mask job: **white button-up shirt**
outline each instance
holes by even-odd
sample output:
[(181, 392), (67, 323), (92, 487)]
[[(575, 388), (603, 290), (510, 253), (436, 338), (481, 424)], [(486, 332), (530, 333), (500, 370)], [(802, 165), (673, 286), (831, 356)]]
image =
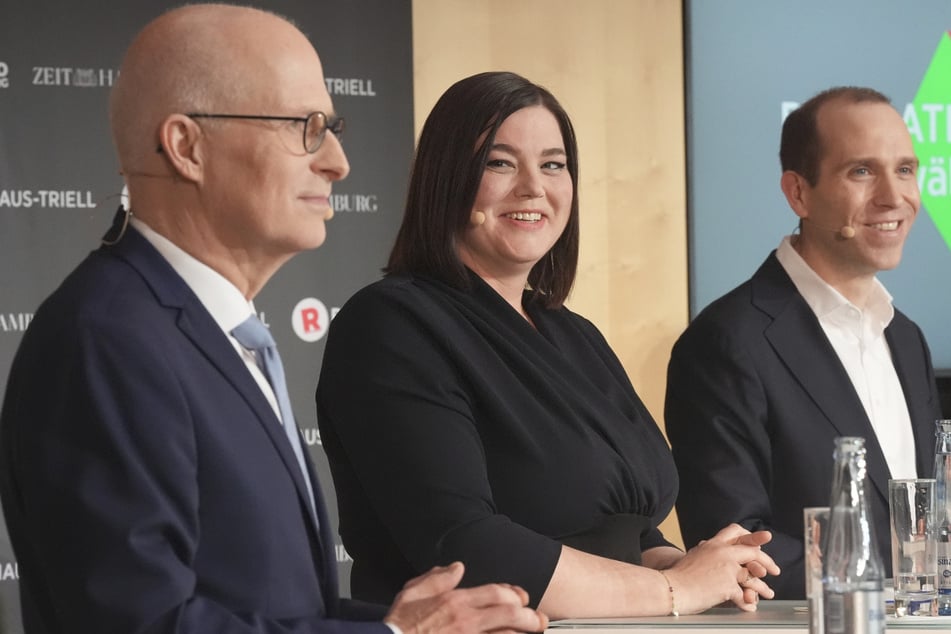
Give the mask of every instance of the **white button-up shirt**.
[(237, 287), (219, 273), (193, 257), (163, 236), (157, 233), (141, 220), (132, 215), (130, 222), (160, 253), (196, 295), (202, 304), (225, 334), (246, 365), (249, 371), (270, 404), (280, 422), (282, 419), (278, 403), (270, 384), (258, 366), (253, 352), (247, 350), (231, 335), (231, 331), (255, 312), (253, 303), (246, 299)]
[(845, 369), (853, 386), (863, 405), (882, 450), (892, 478), (917, 478), (915, 446), (911, 422), (903, 390), (894, 366), (884, 331), (895, 315), (891, 296), (876, 278), (864, 310), (859, 309), (812, 270), (793, 247), (788, 235), (777, 248), (777, 258), (814, 314)]

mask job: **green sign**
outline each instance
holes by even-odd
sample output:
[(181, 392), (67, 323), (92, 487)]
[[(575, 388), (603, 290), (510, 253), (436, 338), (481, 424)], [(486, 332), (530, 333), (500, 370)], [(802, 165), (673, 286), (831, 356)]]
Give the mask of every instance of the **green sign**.
[(946, 244), (951, 250), (951, 197), (949, 193), (949, 181), (951, 177), (951, 33), (944, 33), (921, 83), (913, 102), (906, 107), (904, 118), (910, 131), (915, 150), (920, 162), (918, 179), (923, 205), (937, 227)]

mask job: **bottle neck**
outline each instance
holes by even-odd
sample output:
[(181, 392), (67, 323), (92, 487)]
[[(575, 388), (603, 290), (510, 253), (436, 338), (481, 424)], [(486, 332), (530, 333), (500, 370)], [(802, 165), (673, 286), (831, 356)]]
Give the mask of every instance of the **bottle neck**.
[(845, 506), (856, 508), (864, 505), (864, 494), (867, 468), (866, 453), (863, 442), (859, 443), (859, 439), (839, 439), (834, 456), (835, 460), (831, 505), (836, 506)]
[(824, 572), (827, 580), (840, 587), (867, 588), (880, 587), (884, 577), (884, 570), (877, 544), (866, 498), (866, 456), (863, 439), (838, 439), (835, 454), (835, 471), (830, 506), (829, 538)]
[(936, 454), (951, 454), (951, 420), (938, 420), (936, 423)]
[(951, 498), (949, 494), (948, 485), (951, 480), (951, 421), (939, 420), (936, 424), (936, 444), (934, 466), (934, 477), (936, 481), (935, 491), (936, 495), (936, 514), (938, 524), (940, 528), (939, 541), (948, 542), (951, 537), (948, 528), (951, 524)]

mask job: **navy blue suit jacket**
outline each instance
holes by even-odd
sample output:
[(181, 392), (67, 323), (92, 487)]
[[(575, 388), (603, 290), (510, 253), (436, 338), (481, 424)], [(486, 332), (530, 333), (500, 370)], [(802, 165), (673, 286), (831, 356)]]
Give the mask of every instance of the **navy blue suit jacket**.
[[(768, 581), (782, 599), (804, 598), (803, 539), (803, 507), (830, 505), (834, 437), (865, 436), (869, 485), (867, 492), (880, 553), (887, 570), (891, 571), (887, 494), (888, 466), (863, 406), (844, 369), (815, 316), (773, 253), (749, 280), (709, 306), (694, 319), (675, 345), (669, 367), (665, 412), (666, 428), (682, 484), (676, 505), (684, 541), (689, 547), (733, 521), (751, 530), (765, 529), (773, 532), (773, 541), (763, 547), (783, 569), (780, 577)], [(941, 416), (929, 350), (920, 329), (898, 310), (885, 334), (910, 413), (915, 443), (918, 476), (933, 477), (934, 421)]]
[[(27, 634), (110, 632), (227, 633), (388, 633), (380, 606), (356, 605), (339, 599), (329, 522), (311, 465), (320, 529), (305, 507), (307, 494), (300, 470), (280, 423), (234, 347), (183, 280), (141, 235), (130, 228), (118, 244), (94, 251), (38, 310), (13, 362), (0, 421), (0, 496), (19, 567), (24, 624)], [(374, 624), (349, 619), (378, 619)]]

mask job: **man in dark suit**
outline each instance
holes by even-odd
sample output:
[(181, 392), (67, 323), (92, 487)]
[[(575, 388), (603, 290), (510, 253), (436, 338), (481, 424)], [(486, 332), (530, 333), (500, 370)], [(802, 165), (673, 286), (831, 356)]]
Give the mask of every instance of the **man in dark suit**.
[(830, 504), (833, 439), (841, 435), (866, 437), (870, 505), (880, 554), (890, 571), (887, 481), (890, 477), (930, 477), (939, 402), (928, 348), (919, 327), (894, 308), (876, 273), (898, 265), (903, 245), (921, 204), (916, 175), (918, 162), (905, 123), (883, 95), (868, 88), (835, 88), (815, 96), (791, 114), (784, 123), (781, 142), (782, 190), (800, 221), (800, 233), (785, 238), (751, 279), (702, 310), (675, 344), (669, 366), (665, 423), (682, 482), (676, 508), (688, 547), (722, 524), (735, 521), (750, 530), (772, 530), (773, 541), (763, 546), (783, 571), (771, 584), (778, 599), (804, 597), (803, 508)]
[(410, 582), (390, 609), (340, 600), (329, 523), (313, 468), (306, 455), (294, 455), (301, 436), (281, 398), (283, 384), (261, 358), (268, 355), (240, 337), (238, 326), (255, 315), (252, 299), (284, 262), (300, 251), (323, 243), (332, 183), (349, 173), (318, 56), (306, 37), (284, 19), (255, 9), (221, 5), (194, 5), (168, 12), (148, 25), (131, 44), (112, 95), (111, 120), (120, 163), (130, 188), (132, 214), (120, 214), (98, 250), (91, 254), (39, 309), (14, 361), (0, 420), (0, 495), (19, 565), (24, 626), (28, 634), (69, 632), (242, 633), (382, 632), (439, 629), (544, 629), (547, 619), (529, 608), (523, 590), (500, 585), (457, 590), (462, 564), (437, 569)]

